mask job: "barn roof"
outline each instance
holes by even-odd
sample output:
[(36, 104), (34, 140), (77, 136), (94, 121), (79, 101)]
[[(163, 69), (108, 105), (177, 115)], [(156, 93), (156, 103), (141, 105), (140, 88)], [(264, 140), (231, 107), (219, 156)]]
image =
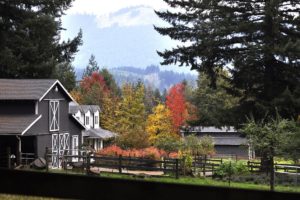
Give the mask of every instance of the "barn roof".
[(0, 79), (0, 100), (42, 100), (45, 95), (46, 95), (57, 83), (72, 101), (73, 101), (73, 99), (69, 94), (67, 91), (59, 81), (54, 79)]
[(88, 138), (96, 138), (107, 139), (112, 138), (117, 136), (117, 134), (107, 130), (100, 128), (96, 128), (98, 129), (91, 129), (84, 131), (84, 136), (88, 136)]
[(238, 137), (212, 137), (214, 145), (224, 145), (233, 146), (248, 145), (247, 139), (246, 138)]
[(188, 127), (184, 129), (181, 129), (181, 132), (198, 133), (223, 133), (227, 132), (229, 133), (233, 133), (237, 132), (235, 128), (232, 126), (224, 127), (226, 126), (219, 128), (212, 126), (205, 127), (203, 126), (195, 126), (193, 127)]
[(79, 111), (83, 113), (85, 113), (89, 111), (93, 113), (94, 112), (98, 111), (100, 112), (101, 110), (99, 106), (97, 105), (76, 105), (72, 103), (72, 104), (69, 105), (69, 113), (74, 114), (75, 114)]
[(22, 135), (36, 123), (41, 117), (41, 115), (0, 115), (0, 135)]

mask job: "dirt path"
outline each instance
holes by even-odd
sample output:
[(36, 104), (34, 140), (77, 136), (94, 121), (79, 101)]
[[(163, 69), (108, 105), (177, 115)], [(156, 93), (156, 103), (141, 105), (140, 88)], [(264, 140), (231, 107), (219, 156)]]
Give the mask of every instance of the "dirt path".
[[(136, 171), (124, 169), (122, 169), (122, 172), (129, 174), (137, 175), (140, 174), (144, 174), (152, 176), (161, 176), (165, 174), (161, 171), (140, 171), (142, 170)], [(117, 169), (105, 168), (93, 167), (92, 169), (91, 167), (91, 171), (95, 173), (106, 172), (119, 173), (119, 170)]]

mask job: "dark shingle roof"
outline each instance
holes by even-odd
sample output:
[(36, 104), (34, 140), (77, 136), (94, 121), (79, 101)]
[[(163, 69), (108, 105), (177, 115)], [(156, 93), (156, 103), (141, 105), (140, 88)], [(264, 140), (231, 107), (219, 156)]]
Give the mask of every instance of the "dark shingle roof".
[(0, 115), (0, 136), (1, 134), (6, 135), (19, 135), (23, 133), (26, 129), (40, 118), (40, 116), (36, 115)]
[(96, 138), (107, 139), (112, 138), (117, 136), (117, 134), (107, 130), (100, 128), (96, 128), (98, 129), (91, 129), (84, 131), (84, 136), (88, 136), (90, 138)]
[(41, 98), (56, 81), (57, 80), (43, 79), (0, 79), (0, 100), (37, 100)]
[(219, 128), (211, 126), (206, 127), (202, 126), (196, 126), (192, 127), (189, 127), (184, 130), (182, 128), (181, 132), (200, 133), (225, 133), (225, 132), (229, 133), (229, 132), (233, 133), (237, 132), (234, 127), (231, 126), (227, 127), (223, 127)]
[(235, 146), (244, 145), (248, 145), (247, 139), (246, 138), (238, 137), (213, 137), (213, 141), (214, 145), (222, 145)]

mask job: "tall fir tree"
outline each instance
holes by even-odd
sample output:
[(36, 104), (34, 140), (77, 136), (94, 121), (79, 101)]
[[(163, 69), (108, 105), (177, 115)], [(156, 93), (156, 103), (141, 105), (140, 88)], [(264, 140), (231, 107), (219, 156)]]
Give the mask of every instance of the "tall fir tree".
[(60, 19), (66, 10), (71, 6), (72, 0), (50, 1), (21, 0), (19, 1), (1, 1), (0, 6), (0, 78), (53, 78), (52, 76), (57, 65), (63, 63), (69, 63), (74, 59), (74, 54), (78, 51), (78, 47), (82, 42), (82, 35), (81, 30), (79, 33), (74, 39), (66, 41), (60, 42), (60, 33), (63, 29), (62, 24)]
[(68, 91), (72, 91), (75, 88), (76, 84), (76, 76), (74, 68), (71, 64), (72, 63), (61, 63), (56, 65), (54, 70), (51, 76), (51, 77), (59, 80), (64, 86)]
[[(300, 30), (299, 1), (269, 0), (246, 1), (242, 0), (233, 1), (229, 0), (205, 0), (201, 1), (195, 0), (184, 1), (180, 0), (163, 0), (171, 7), (169, 11), (156, 12), (158, 16), (169, 23), (170, 27), (154, 27), (161, 34), (184, 43), (172, 49), (157, 53), (164, 59), (163, 64), (174, 64), (187, 65), (194, 69), (207, 74), (210, 78), (212, 87), (216, 87), (217, 71), (221, 68), (225, 68), (228, 64), (232, 65), (230, 72), (232, 76), (230, 80), (234, 89), (230, 91), (240, 97), (242, 101), (237, 108), (237, 120), (245, 121), (245, 115), (253, 114), (256, 119), (261, 119), (267, 114), (275, 116), (275, 108), (272, 104), (273, 100), (281, 95), (288, 88), (294, 99), (299, 99), (299, 94), (296, 92), (300, 86)], [(279, 113), (284, 117), (296, 117), (300, 110), (299, 104), (294, 104), (296, 112), (289, 112)], [(279, 106), (286, 106), (289, 102), (285, 102)]]
[(119, 109), (119, 99), (111, 94), (108, 94), (104, 96), (101, 107), (100, 124), (102, 128), (115, 132), (118, 130), (118, 123), (116, 119), (117, 119), (117, 112)]
[(193, 120), (189, 120), (190, 125), (198, 125), (200, 124), (206, 126), (215, 126), (219, 127), (227, 125), (227, 126), (232, 125), (236, 125), (236, 121), (234, 118), (235, 106), (239, 104), (239, 98), (227, 93), (226, 88), (230, 88), (230, 84), (228, 80), (229, 75), (227, 70), (220, 70), (218, 73), (219, 78), (217, 79), (215, 88), (210, 87), (210, 77), (203, 73), (199, 74), (197, 82), (198, 87), (194, 91), (193, 99), (192, 100), (193, 104), (197, 107), (197, 118)]
[(90, 76), (95, 72), (99, 72), (99, 67), (94, 55), (92, 54), (89, 60), (89, 62), (85, 69), (83, 73), (82, 78), (83, 80), (86, 77)]
[(103, 77), (109, 90), (110, 90), (113, 96), (118, 97), (121, 95), (121, 90), (118, 86), (116, 82), (114, 77), (113, 76), (109, 71), (108, 69), (104, 68), (99, 71), (99, 72)]
[(122, 92), (122, 98), (119, 104), (118, 109), (116, 113), (117, 118), (116, 119), (117, 123), (116, 128), (117, 128), (116, 132), (120, 134), (117, 140), (119, 145), (125, 148), (141, 148), (149, 146), (148, 136), (145, 130), (146, 113), (145, 109), (144, 100), (144, 85), (140, 82), (135, 85), (127, 84), (123, 85)]

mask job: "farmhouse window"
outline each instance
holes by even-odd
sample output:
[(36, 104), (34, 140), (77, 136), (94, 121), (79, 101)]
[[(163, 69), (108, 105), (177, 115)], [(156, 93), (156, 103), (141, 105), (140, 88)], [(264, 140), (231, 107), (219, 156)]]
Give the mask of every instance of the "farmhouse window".
[(49, 100), (49, 127), (50, 131), (58, 131), (59, 129), (59, 101), (55, 100), (51, 100), (50, 102)]
[(89, 125), (89, 116), (86, 116), (85, 119), (85, 125)]
[(94, 120), (95, 122), (94, 121), (95, 125), (98, 125), (99, 121), (99, 117), (97, 116), (96, 115)]

